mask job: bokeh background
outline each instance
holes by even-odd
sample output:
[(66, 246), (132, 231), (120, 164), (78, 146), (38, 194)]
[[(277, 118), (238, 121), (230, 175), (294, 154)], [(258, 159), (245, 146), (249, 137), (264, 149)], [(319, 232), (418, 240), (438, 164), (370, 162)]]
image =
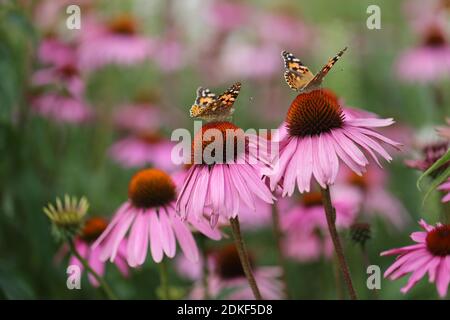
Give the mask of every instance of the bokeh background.
[[(404, 52), (425, 44), (426, 18), (438, 9), (448, 22), (450, 11), (443, 1), (382, 1), (378, 0), (252, 1), (148, 0), (68, 1), (2, 1), (0, 7), (0, 298), (43, 299), (101, 298), (102, 294), (83, 279), (82, 290), (67, 290), (66, 285), (67, 260), (55, 261), (59, 246), (52, 237), (48, 220), (42, 212), (42, 207), (65, 193), (87, 197), (91, 203), (90, 214), (110, 217), (127, 196), (128, 181), (138, 168), (155, 165), (156, 159), (137, 161), (116, 157), (110, 148), (125, 138), (138, 137), (150, 144), (168, 140), (172, 131), (177, 128), (194, 129), (188, 112), (198, 86), (206, 86), (219, 94), (235, 81), (243, 82), (233, 121), (243, 128), (278, 128), (295, 94), (284, 82), (281, 50), (290, 50), (315, 72), (342, 47), (348, 46), (348, 51), (327, 76), (323, 86), (331, 89), (349, 106), (364, 109), (396, 120), (396, 125), (384, 134), (405, 144), (403, 152), (394, 152), (394, 161), (384, 166), (389, 178), (385, 188), (405, 207), (409, 217), (402, 228), (396, 228), (377, 215), (371, 217), (372, 238), (367, 245), (370, 261), (385, 270), (393, 257), (379, 257), (381, 251), (410, 243), (409, 233), (418, 228), (416, 221), (421, 217), (434, 224), (444, 209), (436, 191), (422, 204), (424, 194), (415, 187), (419, 172), (405, 166), (404, 160), (420, 157), (420, 147), (438, 140), (434, 127), (444, 125), (450, 109), (449, 77), (439, 75), (429, 78), (402, 75), (397, 69)], [(311, 261), (288, 260), (288, 277), (293, 297), (299, 299), (336, 299), (336, 292), (332, 259), (321, 258)], [(155, 291), (159, 283), (158, 267), (150, 259), (126, 279), (110, 264), (105, 277), (122, 299), (157, 298)], [(270, 224), (244, 233), (258, 265), (277, 265), (276, 247)], [(359, 247), (351, 241), (348, 230), (340, 230), (356, 287), (361, 298), (374, 298), (366, 286), (367, 276)], [(384, 299), (438, 299), (435, 287), (423, 280), (405, 296), (399, 290), (407, 280), (383, 281), (377, 297)], [(141, 38), (140, 45), (109, 49), (106, 44), (99, 44), (93, 36), (103, 28)], [(69, 30), (66, 26), (68, 4), (78, 4), (81, 9), (81, 30)], [(368, 5), (378, 5), (381, 10), (381, 29), (369, 30), (366, 25)], [(187, 292), (192, 282), (182, 278), (171, 264), (169, 269), (171, 285)], [(151, 115), (144, 112), (141, 130), (134, 129), (136, 106), (147, 105)], [(59, 69), (61, 60), (73, 67)], [(54, 70), (39, 76), (35, 74), (48, 68)], [(422, 65), (410, 65), (411, 69), (420, 69)], [(131, 120), (125, 123), (127, 111)]]

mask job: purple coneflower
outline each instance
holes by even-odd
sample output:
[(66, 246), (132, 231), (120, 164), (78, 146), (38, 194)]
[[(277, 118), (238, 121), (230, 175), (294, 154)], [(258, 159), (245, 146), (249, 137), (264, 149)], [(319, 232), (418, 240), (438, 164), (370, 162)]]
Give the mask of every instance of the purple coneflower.
[[(281, 226), (284, 233), (283, 245), (283, 249), (287, 256), (302, 262), (318, 260), (322, 256), (328, 258), (332, 257), (333, 249), (333, 245), (330, 236), (326, 233), (327, 225), (326, 217), (321, 195), (319, 191), (312, 192), (303, 194), (293, 207), (281, 216)], [(333, 189), (332, 197), (333, 201), (333, 205), (336, 211), (336, 228), (341, 229), (348, 228), (356, 219), (362, 200), (359, 194), (354, 190), (347, 190), (343, 193), (341, 189)]]
[(114, 160), (125, 168), (136, 167), (143, 167), (149, 164), (167, 171), (172, 171), (175, 169), (175, 165), (171, 160), (171, 154), (174, 143), (155, 132), (141, 132), (141, 133), (128, 136), (117, 141), (110, 148), (109, 153)]
[(138, 24), (135, 18), (130, 15), (120, 15), (110, 20), (109, 23), (103, 24), (93, 21), (86, 21), (84, 28), (86, 30), (81, 34), (80, 41), (80, 65), (83, 70), (91, 71), (101, 67), (107, 64), (130, 65), (140, 63), (149, 57), (153, 50), (153, 43), (151, 39), (139, 34), (138, 29)]
[(275, 189), (280, 183), (283, 187), (283, 196), (293, 194), (296, 184), (300, 192), (309, 191), (312, 177), (316, 180), (321, 188), (323, 202), (327, 219), (328, 226), (338, 258), (339, 263), (352, 299), (357, 299), (335, 225), (335, 213), (331, 200), (329, 186), (335, 182), (341, 161), (357, 174), (361, 176), (369, 162), (363, 151), (370, 155), (376, 163), (380, 165), (376, 153), (388, 161), (392, 159), (380, 143), (384, 143), (398, 148), (400, 144), (385, 137), (377, 132), (373, 128), (389, 126), (393, 123), (393, 119), (365, 118), (359, 118), (356, 114), (347, 118), (336, 97), (330, 90), (314, 89), (314, 90), (299, 94), (292, 103), (287, 114), (286, 121), (287, 134), (280, 142), (280, 155), (276, 162), (274, 172), (269, 174), (270, 178), (271, 188)]
[(164, 255), (172, 259), (175, 255), (177, 242), (188, 259), (195, 261), (199, 258), (198, 249), (190, 229), (190, 225), (209, 237), (216, 239), (221, 237), (220, 233), (212, 230), (206, 222), (194, 220), (184, 221), (175, 213), (174, 202), (176, 198), (176, 186), (169, 175), (159, 169), (147, 169), (137, 172), (132, 178), (129, 185), (128, 199), (117, 211), (107, 228), (95, 242), (93, 248), (102, 246), (100, 259), (114, 261), (118, 255), (118, 250), (128, 231), (130, 230), (127, 241), (127, 247), (126, 256), (128, 264), (132, 267), (136, 267), (144, 263), (149, 246), (154, 261), (158, 263), (163, 260)]
[[(87, 219), (81, 232), (74, 240), (74, 245), (79, 254), (86, 260), (89, 265), (98, 275), (103, 276), (105, 271), (105, 262), (100, 259), (100, 253), (102, 248), (100, 246), (94, 249), (91, 245), (101, 234), (107, 227), (108, 222), (105, 218), (99, 217), (92, 217)], [(118, 248), (118, 255), (114, 263), (122, 274), (123, 276), (128, 276), (129, 272), (125, 257), (125, 252), (126, 244), (124, 243)], [(69, 265), (77, 265), (82, 271), (84, 267), (78, 258), (72, 254), (69, 261)], [(96, 287), (99, 286), (98, 281), (90, 273), (88, 277), (91, 284)], [(64, 247), (64, 251), (68, 250)]]
[[(434, 22), (432, 22), (426, 29), (423, 34), (423, 39), (422, 44), (405, 52), (399, 57), (397, 65), (397, 71), (398, 77), (404, 81), (411, 82), (433, 82), (447, 77), (450, 72), (450, 44), (444, 33), (444, 27)], [(422, 68), (415, 68), (414, 65), (420, 65)]]
[(379, 142), (381, 142), (398, 148), (400, 144), (385, 137), (373, 130), (373, 128), (389, 126), (393, 123), (393, 119), (357, 118), (346, 119), (346, 115), (334, 97), (324, 90), (319, 89), (298, 95), (289, 109), (286, 120), (288, 134), (280, 143), (280, 154), (277, 171), (270, 177), (273, 190), (283, 177), (283, 184), (284, 190), (283, 195), (293, 195), (296, 183), (300, 192), (308, 192), (310, 188), (310, 182), (313, 176), (323, 189), (334, 183), (338, 174), (340, 160), (360, 176), (369, 162), (361, 149), (369, 154), (378, 165), (379, 163), (376, 153), (388, 161), (392, 159)]
[(386, 271), (384, 277), (395, 280), (412, 273), (406, 285), (401, 290), (402, 293), (406, 293), (421, 279), (428, 273), (430, 282), (435, 283), (440, 296), (445, 297), (447, 293), (450, 280), (450, 225), (446, 225), (438, 223), (436, 226), (428, 225), (423, 219), (419, 223), (425, 231), (411, 233), (411, 238), (416, 244), (382, 252), (381, 256), (392, 255), (398, 255), (395, 261)]
[[(196, 263), (192, 263), (183, 259), (177, 260), (177, 270), (183, 276), (191, 280), (195, 281), (193, 290), (190, 293), (189, 298), (197, 300), (209, 298), (217, 298), (225, 291), (231, 291), (225, 298), (231, 300), (250, 300), (255, 298), (250, 287), (247, 285), (247, 281), (245, 273), (240, 261), (238, 251), (234, 245), (227, 245), (220, 248), (209, 251), (206, 263), (206, 268), (203, 267), (204, 261), (200, 261)], [(265, 266), (255, 266), (254, 256), (250, 253), (250, 262), (260, 289), (263, 299), (281, 299), (284, 297), (283, 290), (283, 284), (280, 279), (281, 271), (281, 267)], [(202, 281), (202, 272), (207, 271), (207, 288)]]
[[(184, 184), (177, 201), (177, 211), (184, 217), (192, 216), (199, 218), (207, 216), (214, 227), (217, 223), (220, 216), (229, 220), (232, 228), (243, 267), (256, 299), (261, 299), (261, 295), (251, 270), (245, 246), (242, 240), (238, 215), (240, 207), (244, 204), (255, 211), (255, 200), (259, 199), (267, 203), (273, 203), (274, 197), (261, 178), (261, 167), (268, 162), (267, 155), (259, 149), (258, 138), (244, 134), (243, 130), (228, 121), (215, 121), (203, 125), (201, 130), (195, 134), (192, 144), (191, 161), (192, 165), (187, 174)], [(220, 153), (215, 156), (211, 164), (204, 156), (215, 140), (215, 136), (207, 138), (208, 134), (213, 132), (219, 134), (222, 138), (222, 150), (213, 150)], [(243, 142), (243, 148), (239, 148), (239, 142)]]

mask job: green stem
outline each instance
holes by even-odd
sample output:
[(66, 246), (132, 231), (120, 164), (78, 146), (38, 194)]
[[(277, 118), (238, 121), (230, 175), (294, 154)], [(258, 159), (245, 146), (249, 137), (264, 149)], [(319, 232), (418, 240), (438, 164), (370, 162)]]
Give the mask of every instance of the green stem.
[(278, 263), (282, 269), (282, 282), (283, 280), (285, 294), (287, 299), (290, 299), (289, 289), (287, 279), (287, 275), (286, 260), (283, 253), (282, 246), (282, 234), (280, 226), (279, 212), (277, 207), (275, 203), (272, 206), (272, 218), (273, 232), (275, 240), (277, 247), (277, 253)]
[(160, 267), (160, 280), (162, 299), (165, 300), (170, 300), (170, 291), (168, 283), (168, 279), (167, 266), (166, 262), (164, 259), (159, 263)]
[(100, 285), (108, 299), (112, 300), (116, 300), (118, 299), (116, 295), (115, 295), (110, 287), (102, 277), (92, 269), (86, 260), (80, 255), (75, 246), (73, 240), (68, 241), (71, 252), (81, 263), (86, 270), (91, 274)]
[(200, 234), (199, 237), (199, 245), (201, 250), (202, 258), (203, 256), (202, 275), (202, 284), (204, 291), (204, 298), (205, 300), (209, 300), (211, 298), (209, 290), (208, 277), (208, 273), (207, 254), (206, 237)]
[(333, 256), (333, 265), (335, 281), (336, 289), (337, 296), (338, 300), (343, 300), (346, 298), (345, 297), (342, 284), (341, 274), (339, 262), (336, 253), (334, 253)]
[(235, 243), (242, 266), (245, 274), (253, 293), (256, 300), (262, 300), (262, 297), (255, 279), (252, 271), (250, 262), (247, 250), (241, 234), (240, 228), (240, 224), (237, 216), (236, 218), (231, 218), (230, 221), (234, 238), (235, 239)]
[(349, 292), (350, 298), (353, 300), (357, 300), (357, 296), (353, 285), (350, 273), (341, 244), (335, 223), (336, 219), (336, 215), (335, 210), (332, 204), (329, 188), (330, 187), (324, 188), (321, 187), (322, 199), (323, 205), (325, 210), (328, 227), (333, 243), (338, 262), (345, 281), (347, 287)]

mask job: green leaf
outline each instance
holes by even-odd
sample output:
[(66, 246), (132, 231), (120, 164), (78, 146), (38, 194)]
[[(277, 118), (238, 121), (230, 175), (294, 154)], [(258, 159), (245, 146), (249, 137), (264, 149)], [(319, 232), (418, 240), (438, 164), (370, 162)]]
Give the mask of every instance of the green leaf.
[[(437, 169), (439, 168), (447, 162), (450, 161), (450, 149), (439, 159), (429, 168), (418, 178), (417, 183), (417, 187), (420, 191), (421, 190), (420, 185), (422, 181), (424, 178), (425, 177), (429, 175)], [(447, 170), (443, 171), (446, 172)], [(441, 176), (442, 175), (438, 176), (441, 177)], [(427, 193), (428, 194), (429, 190)]]
[(424, 197), (423, 202), (425, 202), (425, 201), (434, 189), (435, 189), (442, 183), (446, 180), (447, 180), (450, 175), (450, 166), (449, 166), (437, 177), (434, 179), (429, 187), (429, 188)]

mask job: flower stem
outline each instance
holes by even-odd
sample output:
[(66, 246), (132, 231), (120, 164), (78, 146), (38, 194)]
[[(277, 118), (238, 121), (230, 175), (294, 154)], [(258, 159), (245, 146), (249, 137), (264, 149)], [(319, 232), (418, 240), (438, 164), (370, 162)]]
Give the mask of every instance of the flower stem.
[(344, 289), (342, 285), (342, 284), (341, 274), (340, 267), (336, 252), (333, 255), (333, 268), (335, 280), (337, 299), (340, 300), (344, 300), (345, 298)]
[(350, 298), (353, 300), (357, 300), (356, 293), (352, 281), (348, 266), (345, 258), (336, 227), (335, 223), (336, 219), (336, 215), (335, 210), (332, 204), (329, 188), (330, 187), (324, 188), (321, 187), (322, 200), (325, 210), (328, 227), (333, 243), (341, 271), (343, 275), (345, 282), (349, 292)]
[(160, 282), (162, 299), (165, 300), (170, 300), (170, 291), (168, 283), (168, 279), (167, 266), (166, 262), (164, 259), (159, 263), (160, 269)]
[(279, 212), (277, 207), (275, 203), (272, 206), (272, 218), (273, 232), (275, 240), (277, 247), (277, 253), (278, 263), (282, 269), (282, 278), (284, 286), (285, 295), (287, 299), (290, 299), (289, 289), (287, 279), (286, 265), (286, 261), (283, 253), (281, 239), (282, 241), (282, 234), (280, 226)]
[(240, 225), (238, 217), (234, 218), (230, 218), (230, 222), (232, 229), (233, 234), (235, 241), (235, 243), (243, 269), (256, 300), (262, 300), (262, 297), (253, 274), (251, 268), (249, 257), (241, 234)]
[(75, 246), (73, 240), (68, 241), (71, 253), (80, 261), (83, 266), (95, 279), (100, 285), (108, 299), (112, 300), (116, 300), (118, 299), (116, 295), (115, 295), (110, 287), (104, 279), (96, 272), (92, 269), (87, 261), (80, 255)]
[(206, 242), (207, 238), (202, 235), (200, 235), (199, 240), (199, 244), (201, 251), (203, 259), (202, 276), (202, 283), (204, 291), (204, 299), (208, 301), (211, 297), (209, 291), (208, 275), (207, 258), (207, 247)]

